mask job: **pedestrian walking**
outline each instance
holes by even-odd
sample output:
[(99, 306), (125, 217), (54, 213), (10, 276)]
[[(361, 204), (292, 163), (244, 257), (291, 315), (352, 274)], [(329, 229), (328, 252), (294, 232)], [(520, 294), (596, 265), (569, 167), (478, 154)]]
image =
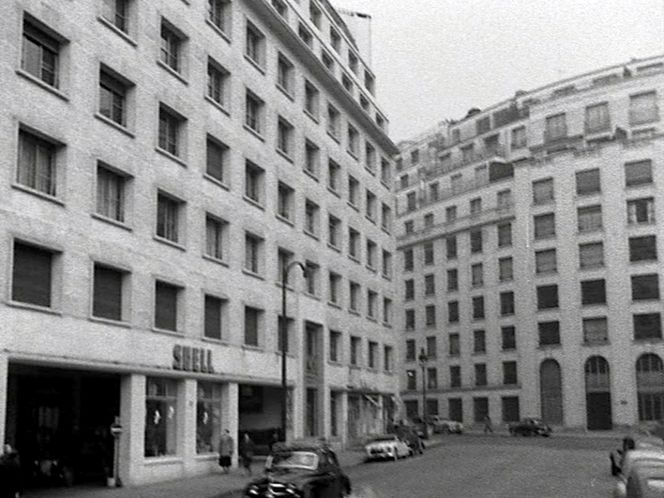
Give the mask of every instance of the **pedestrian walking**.
[(223, 470), (224, 473), (228, 473), (231, 465), (231, 461), (234, 450), (234, 441), (230, 434), (228, 429), (225, 429), (222, 434), (219, 441), (219, 464)]
[(251, 468), (254, 451), (254, 444), (247, 432), (245, 432), (242, 441), (240, 442), (239, 453), (242, 464), (248, 476), (252, 474)]
[(0, 498), (19, 498), (22, 492), (21, 473), (20, 459), (17, 451), (8, 443), (3, 446), (3, 452), (0, 458)]
[(492, 423), (491, 418), (487, 414), (484, 418), (484, 434), (491, 433), (493, 433)]

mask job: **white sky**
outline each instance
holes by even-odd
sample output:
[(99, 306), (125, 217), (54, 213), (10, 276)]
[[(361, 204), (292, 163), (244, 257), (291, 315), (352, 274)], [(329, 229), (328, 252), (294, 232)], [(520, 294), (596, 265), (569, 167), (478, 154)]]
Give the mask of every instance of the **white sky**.
[(331, 0), (335, 5), (369, 13), (373, 19), (373, 68), (377, 77), (377, 91), (380, 104), (390, 120), (390, 134), (395, 142), (418, 134), (444, 118), (460, 119), (470, 107), (482, 108), (511, 97), (517, 89), (529, 90), (560, 79), (625, 61), (664, 53), (664, 0)]

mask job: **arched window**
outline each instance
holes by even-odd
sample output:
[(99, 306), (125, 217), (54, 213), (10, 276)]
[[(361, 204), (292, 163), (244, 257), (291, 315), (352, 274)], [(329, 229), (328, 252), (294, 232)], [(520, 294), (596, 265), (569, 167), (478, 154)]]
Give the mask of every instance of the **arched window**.
[(661, 420), (664, 415), (664, 364), (659, 356), (651, 353), (647, 353), (640, 356), (636, 363), (636, 372), (639, 421)]
[(610, 390), (609, 363), (603, 356), (593, 356), (588, 358), (585, 364), (585, 368), (586, 390)]

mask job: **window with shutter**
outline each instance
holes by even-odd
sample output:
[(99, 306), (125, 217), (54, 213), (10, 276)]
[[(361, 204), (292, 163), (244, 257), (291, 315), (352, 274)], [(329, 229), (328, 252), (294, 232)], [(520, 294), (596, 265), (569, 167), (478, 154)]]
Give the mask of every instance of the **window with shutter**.
[(12, 300), (46, 307), (52, 307), (52, 274), (53, 252), (18, 242), (14, 242), (12, 289)]
[(120, 321), (122, 320), (122, 289), (123, 273), (116, 269), (97, 264), (95, 264), (94, 269), (93, 300), (93, 316), (106, 319)]
[(178, 287), (161, 281), (157, 281), (155, 287), (155, 327), (159, 329), (177, 331), (178, 297), (179, 289)]

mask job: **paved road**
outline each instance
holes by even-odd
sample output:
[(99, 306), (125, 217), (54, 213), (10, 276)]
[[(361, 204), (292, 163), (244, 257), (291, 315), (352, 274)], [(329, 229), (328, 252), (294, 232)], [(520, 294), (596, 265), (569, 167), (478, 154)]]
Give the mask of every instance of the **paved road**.
[(612, 440), (587, 438), (553, 437), (549, 439), (537, 438), (483, 437), (451, 437), (441, 446), (427, 450), (424, 455), (396, 462), (371, 462), (347, 469), (354, 489), (353, 498), (480, 498), (589, 498), (610, 496), (614, 480), (609, 474), (608, 453), (616, 443)]

